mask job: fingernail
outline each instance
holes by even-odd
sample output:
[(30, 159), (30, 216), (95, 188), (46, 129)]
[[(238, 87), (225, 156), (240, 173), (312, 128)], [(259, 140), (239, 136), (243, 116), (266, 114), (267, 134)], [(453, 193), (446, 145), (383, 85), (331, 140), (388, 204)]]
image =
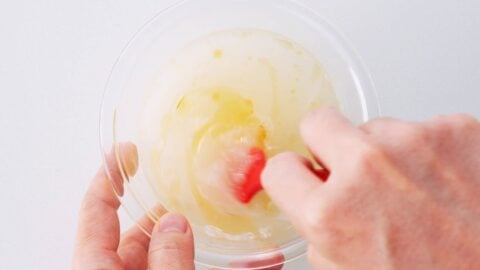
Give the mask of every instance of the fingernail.
[(133, 143), (127, 142), (125, 143), (120, 143), (119, 151), (122, 164), (124, 172), (128, 177), (132, 177), (135, 175), (138, 168), (138, 152), (137, 148)]
[(156, 227), (158, 232), (171, 232), (184, 233), (186, 232), (188, 227), (186, 219), (181, 215), (177, 214), (166, 213), (165, 215), (164, 215), (160, 218), (158, 226)]

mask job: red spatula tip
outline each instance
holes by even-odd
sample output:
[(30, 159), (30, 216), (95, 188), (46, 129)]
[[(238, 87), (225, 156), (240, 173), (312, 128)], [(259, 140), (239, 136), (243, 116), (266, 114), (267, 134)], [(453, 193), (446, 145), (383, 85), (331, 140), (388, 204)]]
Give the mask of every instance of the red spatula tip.
[(323, 181), (327, 181), (328, 177), (329, 177), (330, 173), (327, 169), (321, 168), (319, 169), (313, 169), (314, 174), (318, 177)]
[(263, 150), (257, 147), (253, 147), (249, 149), (248, 156), (248, 164), (247, 168), (244, 173), (244, 177), (243, 181), (239, 181), (234, 187), (234, 194), (237, 200), (245, 204), (249, 203), (252, 199), (258, 192), (262, 190), (261, 182), (260, 177), (263, 170), (266, 164), (266, 156)]

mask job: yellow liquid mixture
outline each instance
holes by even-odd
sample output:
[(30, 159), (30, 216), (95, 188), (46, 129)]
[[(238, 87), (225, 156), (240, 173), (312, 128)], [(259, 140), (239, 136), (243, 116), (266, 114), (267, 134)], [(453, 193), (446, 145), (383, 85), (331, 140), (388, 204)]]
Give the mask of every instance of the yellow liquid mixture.
[(326, 105), (337, 106), (337, 101), (332, 87), (321, 65), (311, 53), (293, 41), (281, 35), (261, 30), (235, 29), (215, 33), (201, 37), (184, 48), (163, 68), (153, 95), (148, 97), (140, 134), (143, 151), (142, 162), (146, 175), (156, 192), (159, 201), (170, 211), (183, 213), (191, 222), (196, 233), (211, 239), (242, 242), (246, 240), (273, 245), (282, 244), (296, 236), (295, 231), (262, 190), (247, 204), (238, 201), (232, 193), (232, 188), (239, 180), (249, 162), (248, 149), (255, 147), (263, 150), (268, 157), (284, 151), (293, 151), (308, 156), (299, 134), (298, 127), (301, 118), (308, 110)]

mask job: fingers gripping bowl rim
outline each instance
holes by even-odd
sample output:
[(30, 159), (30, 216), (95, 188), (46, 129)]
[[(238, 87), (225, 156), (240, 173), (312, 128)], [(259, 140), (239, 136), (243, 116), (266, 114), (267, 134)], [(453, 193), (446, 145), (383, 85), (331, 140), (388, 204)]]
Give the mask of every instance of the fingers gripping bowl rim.
[[(118, 143), (128, 141), (136, 144), (137, 128), (136, 124), (142, 102), (151, 80), (159, 70), (158, 64), (166, 60), (178, 49), (199, 36), (224, 29), (245, 28), (263, 29), (284, 35), (299, 43), (315, 55), (324, 67), (333, 85), (343, 113), (357, 125), (380, 114), (372, 81), (362, 62), (345, 40), (332, 26), (310, 9), (294, 1), (285, 1), (269, 0), (264, 1), (246, 0), (232, 0), (227, 3), (221, 0), (208, 0), (202, 1), (186, 0), (181, 1), (158, 14), (141, 28), (129, 42), (117, 60), (112, 70), (106, 86), (102, 102), (100, 120), (100, 140), (102, 155), (110, 152), (113, 144), (115, 153), (119, 152)], [(260, 261), (254, 267), (260, 268), (275, 265), (282, 262), (269, 259), (281, 252), (288, 270), (288, 261), (294, 260), (305, 253), (306, 247), (305, 242), (299, 237), (287, 245), (268, 250), (235, 252), (231, 254), (212, 253), (201, 246), (196, 246), (196, 264), (223, 269), (235, 268), (236, 262), (246, 259)], [(140, 165), (136, 176), (128, 178), (124, 173), (122, 182), (112, 182), (115, 191), (128, 215), (135, 221), (145, 214), (155, 222), (160, 217), (153, 209), (159, 206), (151, 185)], [(125, 164), (117, 153), (117, 165)], [(147, 230), (138, 225), (147, 235)], [(107, 167), (107, 172), (113, 169)], [(138, 162), (142, 165), (142, 158)]]

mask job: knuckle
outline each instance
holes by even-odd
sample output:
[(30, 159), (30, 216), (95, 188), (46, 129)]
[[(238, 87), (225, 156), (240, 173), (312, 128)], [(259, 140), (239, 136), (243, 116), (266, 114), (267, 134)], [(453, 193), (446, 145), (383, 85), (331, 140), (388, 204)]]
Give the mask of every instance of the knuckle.
[(377, 163), (379, 159), (383, 159), (385, 154), (383, 149), (380, 145), (373, 143), (365, 143), (357, 149), (356, 156), (356, 170), (359, 170), (361, 172), (367, 172), (372, 169), (373, 165)]
[(450, 116), (449, 119), (453, 128), (463, 130), (470, 129), (478, 125), (478, 121), (473, 117), (469, 115), (463, 113), (459, 113)]
[(333, 206), (336, 204), (335, 200), (329, 200), (329, 205), (325, 204), (325, 200), (320, 200), (316, 197), (308, 197), (304, 206), (304, 219), (305, 229), (313, 234), (322, 233), (327, 233), (332, 230), (335, 224), (336, 220), (336, 211), (332, 210), (338, 208)]
[(480, 129), (480, 124), (477, 119), (469, 115), (462, 113), (459, 113), (446, 116), (440, 116), (432, 120), (431, 123), (432, 130), (435, 134), (441, 138), (448, 138), (452, 136), (457, 133), (468, 132), (474, 130)]
[(398, 121), (394, 119), (389, 117), (382, 117), (380, 118), (373, 119), (361, 125), (360, 128), (365, 131), (370, 132), (370, 133), (382, 130), (386, 125), (386, 124), (390, 124), (395, 123)]
[(408, 149), (413, 149), (419, 146), (425, 145), (425, 144), (429, 142), (429, 135), (427, 131), (423, 126), (415, 124), (413, 124), (405, 127), (400, 138), (401, 141), (399, 143)]
[(478, 121), (472, 116), (465, 113), (455, 113), (457, 114), (453, 114), (449, 117), (453, 120), (457, 122), (469, 123), (473, 123)]
[(383, 150), (381, 146), (373, 143), (365, 143), (360, 149), (358, 154), (360, 159), (366, 161), (373, 161), (382, 156), (383, 154)]
[(431, 123), (432, 131), (438, 134), (442, 134), (441, 135), (450, 133), (453, 129), (453, 127), (451, 121), (449, 120), (447, 116), (440, 116), (435, 118), (431, 121)]
[(318, 200), (311, 199), (307, 199), (306, 203), (303, 206), (305, 228), (309, 231), (315, 232), (321, 230), (323, 226), (321, 224), (325, 219), (325, 212), (323, 208)]
[(365, 131), (370, 132), (370, 133), (375, 131), (376, 130), (380, 127), (382, 127), (382, 125), (383, 121), (380, 119), (373, 119), (361, 125), (360, 128)]
[(395, 143), (405, 151), (414, 151), (419, 147), (426, 145), (430, 142), (431, 138), (430, 134), (427, 129), (427, 128), (420, 124), (409, 124), (405, 125), (397, 130), (398, 138), (397, 136), (397, 141), (392, 143)]
[(456, 113), (458, 114), (454, 114), (446, 116), (442, 116), (435, 118), (433, 122), (437, 128), (442, 129), (446, 131), (451, 131), (451, 130), (460, 128), (469, 127), (473, 126), (478, 125), (478, 121), (473, 117), (467, 114), (463, 113)]
[[(111, 256), (111, 252), (107, 250), (96, 250), (93, 252), (89, 250), (75, 254), (72, 265), (73, 263), (72, 269), (78, 270), (79, 269), (106, 269), (117, 270), (124, 269), (123, 263), (118, 259), (113, 256)], [(87, 260), (84, 258), (99, 258), (92, 260)]]
[(348, 188), (343, 190), (320, 200), (307, 196), (304, 211), (303, 219), (305, 233), (314, 239), (316, 246), (330, 252), (332, 256), (338, 251), (338, 247), (344, 246), (349, 243), (351, 234), (350, 230), (350, 226), (345, 224), (353, 224), (358, 217), (358, 208), (356, 204), (350, 201), (351, 196), (357, 190)]
[(162, 239), (154, 242), (152, 244), (149, 250), (149, 254), (166, 253), (173, 254), (180, 253), (182, 249), (182, 247), (180, 243), (171, 239)]

